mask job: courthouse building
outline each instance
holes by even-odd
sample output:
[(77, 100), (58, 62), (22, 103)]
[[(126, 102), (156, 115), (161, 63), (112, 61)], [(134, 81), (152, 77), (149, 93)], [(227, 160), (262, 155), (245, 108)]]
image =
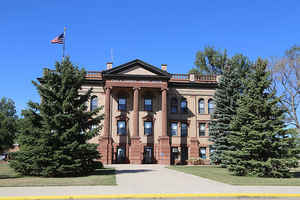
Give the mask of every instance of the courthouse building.
[(85, 85), (81, 88), (83, 92), (92, 87), (93, 91), (91, 99), (89, 103), (89, 109), (95, 109), (96, 107), (103, 106), (102, 111), (105, 115), (103, 123), (103, 128), (98, 136), (94, 138), (89, 142), (99, 143), (98, 149), (101, 155), (101, 161), (105, 164), (117, 163), (146, 164), (150, 163), (165, 164), (173, 164), (178, 162), (185, 163), (188, 159), (200, 157), (209, 163), (210, 142), (208, 132), (208, 123), (210, 119), (210, 113), (214, 111), (214, 106), (212, 98), (217, 85), (217, 77), (213, 75), (179, 74), (171, 74), (167, 72), (167, 65), (163, 65), (159, 68), (139, 60), (134, 60), (116, 67), (112, 67), (112, 63), (107, 63), (107, 69), (103, 71), (93, 71), (87, 72)]

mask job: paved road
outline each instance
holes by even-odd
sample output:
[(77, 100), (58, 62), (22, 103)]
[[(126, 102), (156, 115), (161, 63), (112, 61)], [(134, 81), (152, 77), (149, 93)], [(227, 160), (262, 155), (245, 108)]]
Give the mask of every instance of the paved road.
[(117, 186), (73, 186), (61, 187), (63, 186), (55, 187), (0, 187), (0, 197), (7, 196), (42, 196), (49, 195), (53, 196), (66, 195), (93, 195), (116, 194), (139, 194), (170, 193), (300, 193), (300, 187), (266, 186), (234, 186), (206, 179), (176, 171), (168, 169), (161, 165), (113, 165), (109, 167), (115, 167), (117, 170)]

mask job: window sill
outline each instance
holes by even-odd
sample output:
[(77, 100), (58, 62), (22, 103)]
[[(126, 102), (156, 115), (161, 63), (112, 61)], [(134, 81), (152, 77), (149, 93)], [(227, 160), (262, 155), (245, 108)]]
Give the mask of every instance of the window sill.
[(209, 136), (199, 136), (199, 138), (209, 138)]

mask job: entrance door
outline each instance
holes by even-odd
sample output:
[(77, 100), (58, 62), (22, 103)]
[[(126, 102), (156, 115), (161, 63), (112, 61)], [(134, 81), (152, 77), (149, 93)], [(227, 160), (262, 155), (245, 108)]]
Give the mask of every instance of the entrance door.
[(181, 147), (181, 164), (187, 164), (188, 156), (188, 148), (186, 146), (182, 146), (184, 147)]
[(152, 159), (153, 153), (153, 148), (151, 147), (145, 147), (144, 150), (144, 163), (147, 164), (151, 164), (153, 161), (153, 157)]
[(171, 147), (171, 165), (174, 165), (175, 164), (175, 160), (178, 160), (179, 156), (179, 152), (178, 147)]
[(117, 163), (125, 163), (126, 157), (126, 152), (124, 147), (118, 147), (117, 150)]

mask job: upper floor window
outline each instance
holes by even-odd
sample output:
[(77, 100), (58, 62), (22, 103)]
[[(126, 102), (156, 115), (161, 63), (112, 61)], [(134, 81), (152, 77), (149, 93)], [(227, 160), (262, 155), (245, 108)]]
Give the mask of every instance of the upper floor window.
[(97, 96), (93, 96), (91, 99), (90, 106), (90, 110), (93, 111), (96, 109), (97, 109), (98, 105), (98, 97)]
[(186, 127), (188, 127), (187, 123), (181, 123), (181, 136), (185, 137), (186, 136), (188, 135), (188, 128)]
[(176, 98), (172, 98), (171, 101), (171, 113), (177, 113), (178, 109), (178, 102)]
[(204, 114), (205, 112), (205, 108), (204, 99), (200, 99), (198, 102), (198, 109), (200, 114)]
[(126, 111), (126, 98), (124, 97), (119, 97), (118, 100), (118, 110), (122, 111)]
[(180, 104), (181, 112), (183, 113), (187, 113), (188, 109), (187, 111), (187, 100), (186, 99), (182, 99)]
[(126, 121), (122, 120), (118, 120), (120, 121), (117, 121), (117, 134), (120, 135), (126, 135)]
[(145, 121), (144, 124), (144, 134), (148, 136), (151, 135), (152, 135), (153, 131), (152, 125), (154, 124), (150, 121)]
[(177, 136), (177, 122), (172, 122), (171, 125), (171, 135), (173, 136)]
[(144, 99), (144, 110), (147, 111), (152, 111), (152, 98), (147, 97), (145, 98)]
[(204, 123), (200, 123), (199, 126), (199, 136), (205, 136), (205, 134), (206, 124)]
[(209, 100), (208, 101), (208, 113), (210, 114), (214, 112), (214, 103), (212, 99), (211, 99)]

